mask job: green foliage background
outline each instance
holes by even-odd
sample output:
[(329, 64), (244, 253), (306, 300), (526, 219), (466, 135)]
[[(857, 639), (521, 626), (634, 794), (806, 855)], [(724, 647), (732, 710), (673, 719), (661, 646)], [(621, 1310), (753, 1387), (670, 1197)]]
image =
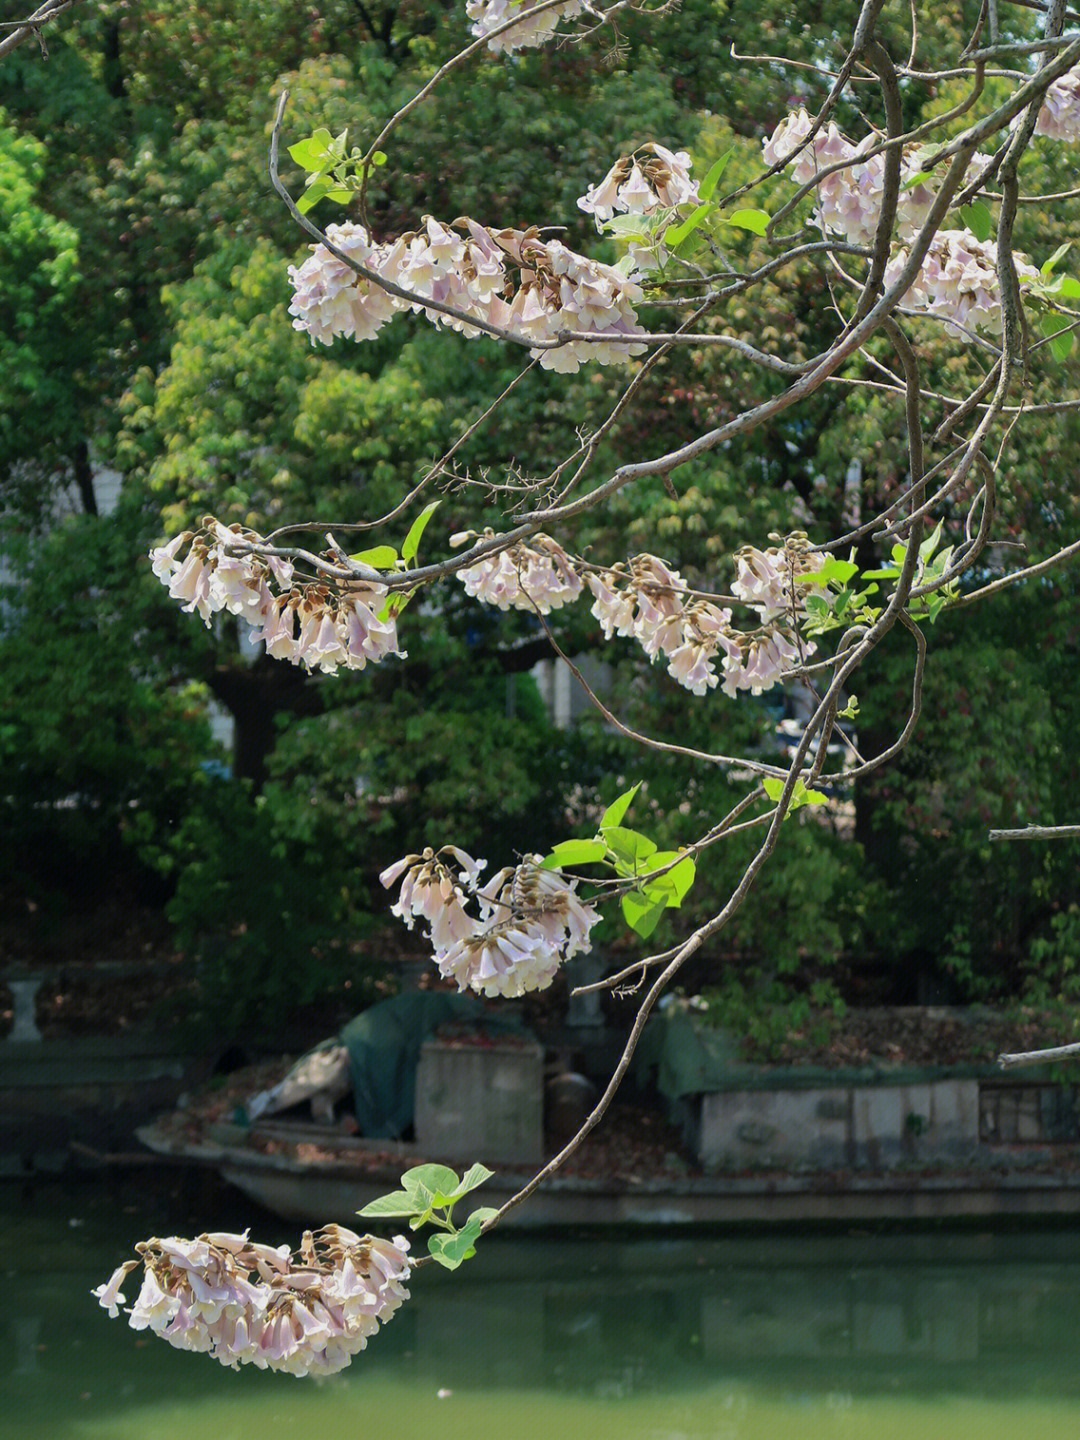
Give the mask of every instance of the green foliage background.
[[(529, 618), (477, 610), (452, 586), (402, 622), (409, 663), (327, 681), (245, 653), (231, 623), (207, 631), (166, 602), (143, 557), (149, 544), (209, 512), (257, 526), (315, 517), (363, 518), (390, 507), (517, 369), (519, 357), (400, 318), (372, 344), (312, 348), (290, 325), (286, 268), (307, 252), (265, 179), (268, 129), (276, 97), (288, 85), (290, 137), (324, 125), (363, 141), (466, 37), (462, 7), (415, 0), (371, 6), (161, 0), (148, 13), (107, 2), (51, 30), (49, 62), (27, 45), (0, 70), (0, 473), (9, 584), (0, 637), (0, 745), (15, 863), (3, 889), (7, 911), (82, 893), (89, 868), (108, 856), (119, 886), (168, 910), (222, 1028), (286, 1025), (296, 1004), (384, 977), (380, 867), (409, 849), (453, 839), (499, 863), (588, 827), (623, 782), (645, 778), (639, 818), (664, 848), (695, 838), (742, 789), (721, 772), (637, 752), (592, 721), (557, 731), (527, 673), (547, 647)], [(851, 831), (809, 810), (793, 819), (772, 868), (697, 978), (721, 990), (727, 1015), (768, 1037), (790, 1023), (796, 1002), (1073, 996), (1080, 893), (1067, 850), (988, 846), (989, 826), (1077, 818), (1077, 582), (1065, 571), (1000, 603), (948, 616), (935, 626), (922, 731), (903, 763), (860, 788)], [(625, 55), (614, 64), (600, 42), (481, 62), (403, 125), (371, 192), (382, 233), (396, 233), (429, 212), (506, 224), (564, 223), (570, 243), (598, 247), (574, 201), (626, 149), (647, 139), (692, 149), (699, 171), (733, 145), (726, 185), (753, 173), (763, 135), (815, 82), (803, 72), (734, 63), (730, 45), (819, 60), (851, 26), (857, 5), (690, 0), (661, 24), (628, 17)], [(894, 399), (870, 388), (834, 387), (760, 433), (680, 470), (676, 494), (639, 486), (581, 525), (570, 541), (612, 557), (652, 548), (696, 580), (723, 586), (733, 549), (800, 524), (822, 538), (848, 513), (885, 504), (904, 486), (902, 414)], [(773, 392), (778, 379), (712, 350), (675, 356), (645, 385), (639, 406), (609, 439), (593, 479)], [(777, 753), (782, 700), (692, 699), (618, 643), (604, 648), (616, 711), (640, 727), (714, 750)], [(473, 475), (547, 467), (614, 395), (618, 374), (585, 372), (578, 378), (534, 373), (465, 453)], [(1027, 429), (1003, 452), (1003, 526), (1032, 560), (1078, 532), (1080, 421), (1070, 414)], [(831, 327), (822, 272), (805, 264), (729, 307), (723, 326), (799, 359), (816, 351)], [(899, 635), (859, 684), (859, 742), (871, 752), (903, 722), (910, 658)], [(662, 943), (722, 902), (750, 852), (751, 837), (710, 851), (688, 904), (660, 922)], [(930, 383), (957, 389), (976, 374), (972, 358), (928, 327), (916, 334)], [(972, 25), (978, 6), (968, 2), (922, 18), (921, 57), (929, 70)], [(1070, 211), (1024, 207), (1020, 242), (1039, 260), (1075, 233)], [(471, 491), (447, 495), (424, 544), (436, 554), (451, 531), (496, 518)], [(54, 519), (57, 496), (93, 512), (89, 460), (123, 474), (118, 510)], [(1075, 156), (1045, 141), (1026, 163), (1025, 188), (1067, 188)], [(911, 122), (950, 107), (962, 92), (949, 81), (906, 87)], [(557, 618), (560, 642), (579, 655), (598, 648), (598, 631), (582, 606)], [(1077, 359), (1032, 373), (1033, 399), (1077, 383)], [(207, 723), (211, 700), (235, 719), (236, 755), (218, 754)], [(896, 7), (889, 43), (907, 46), (907, 7)], [(729, 245), (736, 264), (758, 243), (744, 234)], [(617, 955), (629, 942), (611, 925), (604, 941)]]

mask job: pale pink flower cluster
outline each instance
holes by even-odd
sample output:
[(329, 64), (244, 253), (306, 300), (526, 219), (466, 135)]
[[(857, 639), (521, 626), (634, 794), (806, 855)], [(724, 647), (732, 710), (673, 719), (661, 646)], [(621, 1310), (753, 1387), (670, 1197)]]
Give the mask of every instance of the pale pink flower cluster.
[(805, 534), (798, 532), (789, 537), (782, 549), (772, 548), (762, 551), (752, 546), (745, 546), (735, 553), (736, 577), (732, 584), (732, 593), (757, 611), (763, 625), (779, 618), (789, 618), (801, 608), (801, 602), (810, 587), (806, 578), (821, 569), (825, 563), (825, 555), (811, 551)]
[[(903, 306), (940, 318), (947, 327), (968, 332), (979, 331), (992, 335), (1001, 334), (1003, 322), (1000, 288), (997, 272), (997, 243), (991, 240), (980, 242), (968, 230), (949, 230), (936, 233), (914, 282), (902, 298)], [(891, 285), (907, 261), (907, 250), (901, 249), (890, 259), (885, 278), (886, 287)], [(1038, 282), (1040, 273), (1019, 255), (1014, 255), (1016, 267), (1021, 282)]]
[(592, 361), (602, 365), (621, 363), (643, 352), (645, 346), (628, 342), (643, 332), (632, 305), (643, 299), (641, 287), (614, 268), (581, 256), (557, 240), (544, 241), (534, 232), (503, 230), (495, 238), (520, 269), (519, 287), (504, 311), (498, 311), (498, 323), (536, 340), (550, 340), (567, 330), (589, 332), (606, 340), (572, 341), (553, 349), (530, 351), (544, 369), (574, 374), (583, 362)]
[[(323, 245), (312, 246), (312, 256), (299, 267), (289, 266), (288, 276), (295, 292), (288, 311), (294, 316), (293, 327), (309, 334), (313, 343), (331, 344), (338, 334), (359, 341), (371, 340), (401, 307), (395, 299), (373, 282), (364, 279)], [(368, 268), (377, 269), (383, 253), (382, 248), (373, 246), (365, 227), (349, 222), (328, 226), (327, 236), (337, 248)]]
[(138, 1297), (126, 1310), (133, 1330), (150, 1330), (177, 1348), (205, 1353), (231, 1369), (247, 1364), (300, 1376), (333, 1374), (345, 1368), (384, 1322), (390, 1319), (410, 1293), (405, 1287), (410, 1275), (409, 1241), (400, 1235), (389, 1241), (359, 1235), (335, 1224), (305, 1234), (299, 1252), (257, 1243), (244, 1234), (203, 1234), (194, 1240), (153, 1238), (135, 1247), (140, 1259), (123, 1263), (108, 1281), (91, 1292), (114, 1319), (126, 1301), (121, 1289), (129, 1273), (142, 1265), (144, 1273)]
[[(821, 226), (859, 245), (873, 241), (879, 218), (885, 171), (885, 155), (881, 154), (862, 160), (863, 153), (877, 145), (879, 137), (871, 134), (857, 146), (844, 137), (832, 120), (818, 130), (811, 141), (794, 155), (810, 134), (811, 120), (803, 107), (787, 116), (763, 143), (765, 161), (771, 166), (795, 155), (790, 167), (790, 176), (799, 186), (812, 182), (821, 171), (838, 162), (845, 162), (844, 168), (822, 178), (817, 186), (818, 208), (816, 219)], [(901, 239), (910, 239), (922, 226), (934, 201), (935, 191), (926, 181), (902, 190), (898, 196), (896, 230)], [(917, 147), (907, 149), (902, 160), (902, 175), (905, 181), (920, 173), (921, 153)]]
[(481, 39), (515, 17), (520, 17), (519, 23), (505, 33), (488, 40), (488, 49), (495, 53), (513, 51), (542, 45), (555, 33), (560, 20), (574, 18), (585, 10), (585, 0), (567, 0), (564, 4), (553, 6), (536, 15), (532, 13), (536, 0), (466, 0), (466, 14), (472, 22), (471, 33)]
[[(437, 853), (429, 847), (420, 855), (411, 854), (387, 868), (379, 877), (387, 889), (404, 875), (398, 898), (390, 910), (411, 930), (418, 918), (428, 923), (430, 941), (437, 952), (476, 932), (476, 920), (464, 909), (476, 892), (479, 874), (486, 866), (486, 860), (475, 860), (456, 846), (444, 846)], [(457, 869), (446, 860), (443, 856), (450, 856)]]
[(579, 341), (530, 352), (545, 369), (573, 373), (586, 361), (621, 364), (644, 349), (631, 341), (643, 332), (632, 307), (642, 299), (641, 287), (613, 268), (577, 254), (558, 240), (543, 241), (535, 230), (492, 231), (465, 217), (450, 227), (425, 216), (423, 229), (380, 246), (371, 246), (364, 228), (350, 224), (328, 226), (327, 237), (383, 278), (422, 298), (412, 302), (393, 296), (343, 266), (323, 245), (315, 245), (311, 259), (288, 273), (295, 289), (290, 307), (294, 328), (310, 333), (314, 342), (331, 343), (336, 334), (368, 339), (398, 310), (422, 311), (433, 323), (455, 329), (470, 339), (484, 332), (423, 304), (424, 299), (448, 305), (476, 319), (538, 341), (554, 340), (564, 331), (583, 331), (606, 337), (604, 341)]
[(594, 216), (598, 223), (608, 220), (617, 212), (646, 215), (661, 209), (670, 209), (685, 203), (698, 204), (698, 183), (690, 178), (691, 158), (687, 152), (673, 152), (653, 141), (627, 156), (622, 156), (599, 183), (589, 187), (585, 196), (579, 197), (577, 203), (580, 209)]
[(335, 589), (321, 583), (292, 587), (293, 564), (281, 557), (230, 553), (231, 548), (265, 544), (261, 536), (238, 525), (226, 527), (209, 515), (198, 532), (183, 532), (171, 542), (150, 552), (153, 571), (186, 612), (197, 611), (209, 627), (213, 614), (224, 609), (248, 622), (251, 643), (265, 643), (267, 654), (331, 674), (339, 668), (362, 669), (391, 655), (400, 655), (395, 619), (386, 612), (388, 590), (376, 582), (350, 581)]
[[(574, 883), (566, 881), (559, 872), (540, 869), (540, 856), (527, 856), (520, 866), (502, 869), (482, 888), (477, 879), (485, 861), (475, 861), (454, 846), (436, 852), (427, 849), (422, 856), (410, 855), (387, 868), (379, 878), (388, 889), (402, 878), (399, 899), (391, 909), (411, 928), (417, 916), (427, 921), (436, 964), (443, 977), (455, 980), (459, 990), (511, 997), (550, 986), (561, 962), (590, 947), (589, 933), (600, 914), (579, 899)], [(457, 866), (456, 872), (440, 857), (450, 853)], [(464, 908), (471, 900), (477, 905), (475, 916)]]
[(1072, 143), (1080, 142), (1080, 66), (1076, 66), (1054, 81), (1047, 90), (1037, 119), (1034, 134)]
[[(279, 557), (229, 554), (229, 546), (261, 543), (262, 537), (240, 526), (226, 527), (213, 517), (206, 516), (198, 532), (184, 531), (167, 544), (150, 550), (153, 573), (166, 586), (171, 597), (184, 602), (182, 609), (188, 613), (198, 613), (209, 628), (213, 614), (225, 610), (246, 620), (253, 626), (260, 625), (275, 597), (270, 582), (288, 588), (292, 579), (292, 563)], [(183, 560), (180, 553), (190, 545)]]
[[(582, 591), (583, 583), (562, 547), (550, 537), (538, 533), (528, 541), (521, 541), (458, 572), (469, 596), (504, 610), (515, 608), (547, 614), (577, 599)], [(494, 538), (494, 532), (487, 531), (484, 538)]]
[[(804, 536), (792, 536), (783, 551), (759, 552), (748, 547), (737, 555), (738, 575), (732, 591), (760, 614), (763, 631), (747, 635), (731, 626), (731, 611), (702, 598), (683, 596), (687, 582), (654, 555), (638, 555), (627, 566), (585, 576), (594, 597), (592, 613), (601, 623), (606, 639), (616, 634), (636, 638), (651, 660), (662, 654), (672, 678), (698, 696), (719, 685), (729, 696), (744, 688), (758, 693), (778, 682), (799, 652), (787, 627), (777, 623), (801, 608), (801, 591), (792, 589), (792, 575), (820, 568), (824, 558), (812, 555)], [(814, 645), (804, 643), (803, 654), (812, 653)]]

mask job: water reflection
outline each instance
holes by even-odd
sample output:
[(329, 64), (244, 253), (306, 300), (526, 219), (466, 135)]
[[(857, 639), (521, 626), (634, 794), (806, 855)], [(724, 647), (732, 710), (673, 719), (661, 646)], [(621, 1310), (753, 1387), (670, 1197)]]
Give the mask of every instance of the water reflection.
[[(0, 1211), (8, 1303), (0, 1315), (0, 1436), (14, 1415), (20, 1440), (157, 1440), (260, 1440), (278, 1424), (351, 1426), (407, 1440), (414, 1435), (518, 1437), (606, 1434), (629, 1440), (781, 1440), (788, 1435), (944, 1440), (948, 1437), (1051, 1436), (1080, 1419), (1080, 1254), (1075, 1233), (803, 1236), (708, 1239), (516, 1238), (491, 1242), (459, 1276), (426, 1273), (414, 1283), (412, 1300), (343, 1377), (323, 1385), (250, 1371), (234, 1374), (107, 1320), (86, 1292), (108, 1275), (133, 1240), (147, 1233), (184, 1233), (252, 1218), (222, 1216), (220, 1196), (205, 1213), (165, 1196), (125, 1214), (116, 1194), (91, 1201), (82, 1193), (86, 1225), (70, 1230), (46, 1197)], [(266, 1219), (259, 1232), (275, 1242), (290, 1237), (288, 1226)]]

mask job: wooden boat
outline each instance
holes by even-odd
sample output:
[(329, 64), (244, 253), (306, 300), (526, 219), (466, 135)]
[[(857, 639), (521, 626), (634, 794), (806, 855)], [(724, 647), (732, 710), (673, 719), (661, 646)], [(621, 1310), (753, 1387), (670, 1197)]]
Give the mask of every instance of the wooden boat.
[[(554, 1176), (506, 1219), (516, 1227), (604, 1227), (789, 1224), (797, 1222), (853, 1223), (880, 1220), (916, 1222), (1017, 1216), (1080, 1217), (1080, 1170), (1005, 1171), (980, 1168), (953, 1172), (820, 1172), (795, 1175), (781, 1172), (684, 1178), (596, 1179), (571, 1174)], [(379, 1196), (397, 1188), (401, 1171), (424, 1161), (452, 1158), (421, 1154), (416, 1146), (344, 1137), (322, 1127), (285, 1123), (252, 1126), (212, 1125), (196, 1135), (180, 1131), (165, 1118), (136, 1131), (141, 1142), (156, 1153), (214, 1167), (222, 1177), (271, 1212), (303, 1224), (343, 1222)], [(484, 1185), (483, 1204), (499, 1206), (531, 1176), (526, 1171), (501, 1169)]]

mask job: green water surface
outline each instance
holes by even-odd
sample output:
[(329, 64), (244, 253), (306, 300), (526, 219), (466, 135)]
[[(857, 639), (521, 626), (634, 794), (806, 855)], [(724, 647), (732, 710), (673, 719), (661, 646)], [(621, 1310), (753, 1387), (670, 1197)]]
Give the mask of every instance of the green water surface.
[(458, 1276), (426, 1270), (413, 1280), (412, 1299), (343, 1375), (321, 1382), (248, 1370), (236, 1374), (109, 1319), (88, 1294), (143, 1236), (255, 1225), (256, 1238), (296, 1243), (290, 1225), (250, 1211), (229, 1193), (184, 1181), (161, 1186), (136, 1173), (105, 1184), (0, 1188), (0, 1258), (6, 1302), (0, 1312), (0, 1435), (27, 1440), (271, 1440), (327, 1436), (339, 1440), (715, 1440), (1059, 1440), (1080, 1434), (1080, 1231), (936, 1232), (598, 1238), (585, 1235), (493, 1238)]

